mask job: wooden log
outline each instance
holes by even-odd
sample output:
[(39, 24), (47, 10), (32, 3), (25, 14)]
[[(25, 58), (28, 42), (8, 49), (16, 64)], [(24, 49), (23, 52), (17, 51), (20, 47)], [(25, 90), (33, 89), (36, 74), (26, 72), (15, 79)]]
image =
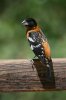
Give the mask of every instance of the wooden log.
[(0, 60), (0, 92), (18, 92), (22, 91), (21, 92), (25, 91), (29, 92), (30, 91), (49, 91), (54, 90), (52, 91), (59, 90), (66, 90), (66, 59), (64, 58), (65, 59), (61, 58), (61, 59), (59, 58), (55, 58), (57, 59), (53, 59), (53, 68), (51, 69), (52, 71), (52, 75), (51, 80), (47, 74), (47, 70), (45, 66), (43, 66), (39, 60), (34, 60), (33, 62), (30, 60), (21, 59), (17, 60)]

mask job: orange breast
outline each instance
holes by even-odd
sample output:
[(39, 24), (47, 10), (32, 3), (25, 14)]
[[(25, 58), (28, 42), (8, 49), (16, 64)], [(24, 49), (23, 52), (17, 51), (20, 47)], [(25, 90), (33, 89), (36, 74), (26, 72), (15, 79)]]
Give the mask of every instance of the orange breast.
[(43, 42), (42, 44), (45, 54), (47, 58), (50, 58), (51, 56), (50, 48), (48, 42)]
[(27, 31), (26, 33), (27, 39), (29, 36), (30, 32), (39, 32), (40, 30), (41, 29), (37, 26), (35, 27), (33, 27), (32, 30)]

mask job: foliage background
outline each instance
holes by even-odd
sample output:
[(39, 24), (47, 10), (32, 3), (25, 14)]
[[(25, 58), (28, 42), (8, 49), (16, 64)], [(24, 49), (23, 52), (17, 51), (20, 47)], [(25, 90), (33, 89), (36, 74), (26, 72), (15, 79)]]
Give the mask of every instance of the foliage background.
[[(25, 28), (21, 25), (21, 21), (26, 18), (28, 17), (32, 17), (36, 19), (39, 25), (45, 33), (47, 37), (50, 44), (52, 53), (52, 57), (66, 57), (66, 0), (9, 0), (0, 0), (0, 59), (11, 59), (28, 58), (32, 58), (34, 55), (30, 49), (28, 43), (26, 39), (25, 32)], [(46, 100), (66, 100), (66, 95), (65, 91), (62, 91), (58, 92), (54, 92), (36, 93), (4, 93), (0, 93), (0, 100), (31, 100), (36, 99), (41, 100), (45, 99)]]

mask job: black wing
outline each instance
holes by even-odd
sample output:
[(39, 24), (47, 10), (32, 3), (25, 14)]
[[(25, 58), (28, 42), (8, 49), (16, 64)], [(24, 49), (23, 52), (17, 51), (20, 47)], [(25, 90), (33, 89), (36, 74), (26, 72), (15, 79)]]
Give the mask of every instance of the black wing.
[(28, 42), (29, 40), (30, 44), (35, 45), (37, 45), (41, 43), (41, 34), (40, 36), (39, 32), (30, 32), (29, 35)]
[(29, 41), (31, 49), (32, 49), (36, 56), (40, 59), (43, 64), (45, 60), (45, 55), (44, 50), (41, 43), (42, 41), (42, 35), (38, 32), (30, 32), (29, 35), (28, 41)]

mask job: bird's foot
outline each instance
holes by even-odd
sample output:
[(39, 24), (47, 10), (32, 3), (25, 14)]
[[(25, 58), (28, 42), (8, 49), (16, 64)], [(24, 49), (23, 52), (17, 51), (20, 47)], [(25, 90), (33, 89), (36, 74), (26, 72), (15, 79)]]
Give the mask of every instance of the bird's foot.
[(37, 56), (36, 55), (31, 59), (34, 60)]

